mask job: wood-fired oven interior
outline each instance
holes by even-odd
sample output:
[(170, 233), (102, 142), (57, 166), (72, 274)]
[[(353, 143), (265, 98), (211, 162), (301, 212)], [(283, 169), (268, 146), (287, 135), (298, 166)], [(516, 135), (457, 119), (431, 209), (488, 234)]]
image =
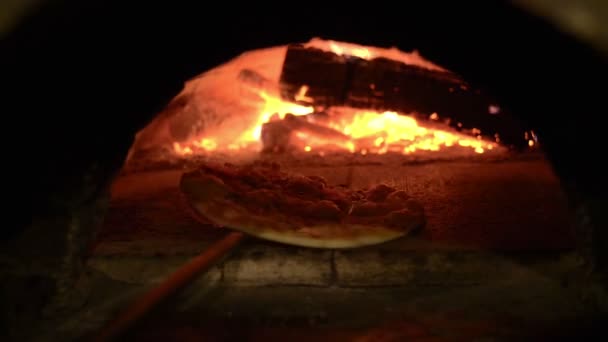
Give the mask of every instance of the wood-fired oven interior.
[[(477, 292), (480, 287), (491, 293), (468, 304), (453, 302), (461, 310), (471, 310), (475, 320), (498, 320), (497, 315), (478, 308), (481, 303), (495, 307), (502, 313), (524, 322), (531, 313), (530, 308), (502, 309), (504, 299), (492, 293), (509, 291), (503, 286), (528, 286), (527, 296), (543, 287), (539, 282), (571, 267), (575, 239), (568, 223), (566, 196), (540, 147), (542, 143), (532, 129), (516, 123), (500, 105), (473, 89), (455, 74), (388, 59), (377, 61), (336, 54), (346, 44), (315, 39), (316, 46), (329, 46), (330, 52), (303, 45), (291, 45), (248, 52), (187, 82), (184, 90), (138, 136), (120, 175), (113, 181), (109, 208), (88, 262), (91, 268), (115, 280), (138, 284), (152, 284), (168, 274), (181, 262), (221, 240), (232, 228), (197, 221), (180, 189), (180, 177), (185, 172), (209, 163), (249, 164), (260, 160), (276, 163), (287, 173), (322, 177), (327, 183), (365, 190), (382, 183), (405, 192), (423, 205), (427, 224), (420, 230), (393, 241), (357, 249), (335, 250), (313, 249), (270, 242), (251, 237), (228, 257), (206, 273), (194, 288), (196, 303), (211, 299), (205, 292), (220, 288), (231, 294), (214, 299), (219, 307), (204, 309), (187, 299), (195, 308), (177, 312), (196, 312), (213, 320), (251, 324), (252, 315), (271, 321), (293, 320), (293, 329), (302, 329), (302, 321), (315, 328), (332, 329), (337, 324), (352, 325), (359, 315), (338, 314), (332, 306), (347, 307), (355, 300), (363, 307), (371, 305), (365, 297), (370, 293), (408, 298), (406, 292), (425, 290), (416, 299), (424, 303), (449, 291)], [(397, 320), (393, 313), (384, 312), (396, 304), (399, 315), (430, 315), (430, 311), (417, 309), (386, 299), (377, 299), (380, 322)], [(566, 304), (554, 305), (555, 297), (568, 298), (572, 295), (555, 287), (554, 294), (536, 300), (534, 306), (555, 306), (547, 320), (562, 318), (573, 308)], [(247, 296), (249, 291), (270, 309), (251, 312), (250, 304), (235, 308), (232, 296)], [(242, 139), (242, 132), (255, 131), (244, 125), (234, 134), (234, 122), (248, 120), (261, 127), (260, 141)], [(331, 141), (339, 133), (341, 138), (356, 143), (352, 151), (337, 144), (312, 144), (311, 136)], [(275, 134), (294, 135), (303, 131), (309, 134), (296, 142), (271, 136)], [(406, 91), (384, 101), (383, 91), (399, 87)], [(375, 117), (356, 128), (359, 111)], [(401, 117), (417, 121), (417, 127), (399, 126)], [(342, 303), (331, 303), (322, 296), (347, 296)], [(351, 76), (342, 70), (354, 60), (359, 63)], [(348, 136), (349, 130), (366, 130), (357, 140)], [(383, 149), (373, 143), (379, 138), (393, 142)], [(265, 298), (267, 289), (284, 293), (273, 299)], [(354, 45), (351, 51), (372, 51), (373, 47)], [(380, 122), (388, 110), (400, 117)], [(312, 121), (310, 117), (325, 114), (325, 121)], [(310, 76), (321, 65), (325, 68), (316, 78)], [(207, 327), (200, 337), (218, 333)], [(285, 300), (294, 301), (291, 308), (281, 308)], [(450, 108), (451, 118), (441, 113), (440, 108)], [(453, 133), (454, 141), (436, 139)], [(342, 115), (346, 110), (355, 111), (354, 118)], [(351, 119), (341, 127), (330, 124)], [(302, 300), (315, 294), (323, 299)], [(271, 123), (287, 131), (277, 133)], [(370, 318), (367, 328), (375, 325)]]

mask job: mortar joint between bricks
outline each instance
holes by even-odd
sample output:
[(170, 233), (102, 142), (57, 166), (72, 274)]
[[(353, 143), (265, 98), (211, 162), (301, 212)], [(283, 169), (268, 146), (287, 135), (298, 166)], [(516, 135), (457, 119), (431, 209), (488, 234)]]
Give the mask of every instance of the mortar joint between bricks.
[(329, 283), (329, 287), (337, 287), (338, 285), (338, 274), (335, 259), (336, 250), (331, 250), (330, 257), (330, 272)]

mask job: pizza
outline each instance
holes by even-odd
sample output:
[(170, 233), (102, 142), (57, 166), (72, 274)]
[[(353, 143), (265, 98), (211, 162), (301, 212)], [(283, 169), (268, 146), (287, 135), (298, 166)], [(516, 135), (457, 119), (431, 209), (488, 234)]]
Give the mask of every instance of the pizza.
[(352, 248), (381, 243), (404, 236), (424, 226), (425, 220), (422, 206), (410, 198), (406, 192), (384, 184), (380, 184), (368, 189), (355, 190), (339, 186), (330, 186), (323, 177), (291, 174), (282, 171), (277, 163), (258, 162), (241, 166), (229, 164), (207, 164), (183, 174), (180, 181), (180, 189), (197, 218), (260, 238), (286, 244), (318, 248)]

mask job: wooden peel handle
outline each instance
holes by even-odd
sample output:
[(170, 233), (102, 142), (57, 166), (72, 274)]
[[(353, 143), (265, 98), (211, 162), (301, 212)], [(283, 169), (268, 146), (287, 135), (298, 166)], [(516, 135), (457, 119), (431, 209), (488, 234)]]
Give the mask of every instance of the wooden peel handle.
[(199, 255), (182, 266), (159, 285), (149, 291), (141, 297), (108, 324), (93, 341), (109, 341), (119, 336), (166, 298), (174, 294), (194, 280), (198, 274), (208, 269), (217, 261), (233, 249), (244, 238), (244, 234), (237, 232), (232, 232), (221, 240), (216, 242)]

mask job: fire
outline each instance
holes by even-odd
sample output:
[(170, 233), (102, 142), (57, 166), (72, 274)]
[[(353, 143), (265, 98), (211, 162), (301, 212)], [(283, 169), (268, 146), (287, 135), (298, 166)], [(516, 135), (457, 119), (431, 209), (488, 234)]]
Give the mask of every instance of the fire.
[(306, 95), (309, 89), (310, 88), (306, 85), (303, 85), (295, 96), (295, 100), (298, 101), (310, 103), (314, 103), (314, 99)]
[(374, 47), (330, 40), (325, 40), (318, 38), (314, 38), (305, 45), (308, 47), (312, 47), (332, 52), (341, 56), (352, 56), (368, 60), (378, 57), (381, 57), (402, 62), (406, 64), (413, 65), (432, 70), (442, 71), (446, 71), (445, 69), (427, 60), (421, 56), (419, 52), (415, 50), (411, 52), (404, 52), (395, 47), (387, 48)]
[(210, 139), (206, 139), (204, 138), (200, 140), (199, 145), (202, 148), (208, 150), (212, 150), (216, 149), (217, 145), (217, 144), (214, 140)]
[(175, 152), (180, 155), (189, 155), (193, 153), (192, 149), (190, 147), (186, 146), (187, 147), (182, 147), (178, 142), (174, 142), (173, 147)]
[(363, 47), (349, 45), (344, 43), (340, 45), (333, 41), (329, 41), (329, 46), (332, 52), (336, 53), (338, 55), (342, 55), (353, 56), (358, 57), (364, 59), (371, 59), (372, 55), (371, 51), (367, 48)]
[(406, 154), (412, 153), (418, 150), (433, 151), (438, 151), (443, 147), (450, 147), (456, 145), (472, 148), (477, 153), (483, 153), (488, 146), (494, 147), (492, 143), (488, 143), (456, 132), (426, 127), (420, 124), (413, 117), (400, 114), (396, 112), (388, 111), (381, 113), (370, 111), (358, 111), (353, 114), (352, 120), (332, 123), (331, 127), (341, 130), (345, 134), (351, 137), (356, 141), (373, 140), (373, 144), (365, 149), (382, 154), (388, 151), (399, 152)]
[[(290, 145), (306, 153), (314, 153), (322, 156), (331, 151), (342, 151), (351, 153), (368, 154), (400, 153), (409, 154), (419, 151), (436, 151), (458, 148), (480, 153), (500, 147), (498, 136), (493, 142), (481, 138), (481, 131), (472, 129), (473, 136), (461, 133), (440, 122), (440, 113), (432, 113), (426, 118), (422, 119), (392, 111), (361, 110), (352, 108), (329, 108), (321, 120), (315, 111), (314, 98), (308, 96), (310, 88), (302, 84), (295, 97), (296, 103), (283, 100), (280, 94), (279, 78), (286, 48), (282, 47), (250, 52), (193, 80), (187, 85), (187, 89), (201, 95), (193, 98), (201, 116), (208, 112), (221, 114), (229, 118), (216, 123), (207, 119), (205, 128), (185, 141), (173, 142), (173, 150), (175, 154), (184, 156), (213, 151), (259, 151), (263, 149), (262, 131), (266, 124), (280, 122), (295, 117), (306, 129), (291, 131)], [(444, 69), (424, 59), (416, 52), (402, 52), (395, 48), (386, 49), (339, 42), (328, 40), (313, 39), (305, 45), (344, 55), (367, 59), (383, 57), (430, 69), (443, 71)], [(252, 80), (249, 84), (241, 83), (248, 77)], [(253, 70), (243, 74), (242, 70)], [(530, 139), (531, 146), (536, 142)]]
[(310, 114), (314, 111), (312, 107), (300, 105), (284, 101), (279, 98), (271, 96), (262, 91), (259, 96), (264, 100), (261, 112), (256, 124), (251, 130), (246, 132), (242, 137), (242, 140), (246, 141), (251, 137), (251, 141), (258, 142), (261, 137), (262, 125), (270, 121), (273, 116), (278, 116), (278, 118), (283, 119), (287, 113), (298, 116)]
[[(302, 132), (296, 132), (294, 144), (300, 146), (301, 150), (307, 152), (331, 149), (343, 150), (353, 153), (358, 152), (362, 154), (395, 152), (410, 154), (420, 150), (425, 151), (436, 151), (454, 146), (458, 146), (472, 149), (476, 153), (483, 153), (496, 147), (495, 143), (447, 129), (431, 128), (419, 123), (415, 118), (392, 111), (379, 112), (375, 111), (363, 111), (350, 108), (335, 108), (330, 114), (330, 120), (321, 124), (325, 127), (330, 128), (348, 137), (346, 141), (332, 137), (317, 136)], [(189, 155), (199, 151), (212, 151), (220, 149), (229, 150), (239, 150), (244, 149), (257, 150), (261, 149), (261, 134), (263, 125), (271, 121), (282, 120), (288, 113), (297, 116), (305, 116), (314, 112), (314, 108), (289, 102), (270, 95), (262, 91), (258, 94), (262, 100), (258, 117), (254, 125), (243, 133), (237, 140), (222, 148), (215, 139), (207, 137), (198, 139), (185, 145), (174, 143), (174, 151), (180, 155)], [(474, 134), (481, 134), (479, 130), (473, 129)], [(435, 112), (432, 119), (438, 116)]]

